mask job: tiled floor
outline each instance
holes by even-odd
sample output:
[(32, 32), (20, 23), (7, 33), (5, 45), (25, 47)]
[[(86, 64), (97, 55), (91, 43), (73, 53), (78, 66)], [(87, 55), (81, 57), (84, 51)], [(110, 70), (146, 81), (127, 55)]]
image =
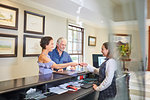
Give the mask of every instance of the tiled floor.
[(131, 72), (130, 81), (129, 83), (130, 95), (131, 100), (150, 100), (150, 72), (146, 71), (148, 72), (142, 73), (144, 72)]

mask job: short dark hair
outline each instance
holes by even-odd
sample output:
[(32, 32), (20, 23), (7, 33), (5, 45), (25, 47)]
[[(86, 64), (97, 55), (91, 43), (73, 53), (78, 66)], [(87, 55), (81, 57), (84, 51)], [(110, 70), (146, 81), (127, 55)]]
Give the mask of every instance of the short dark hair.
[(40, 43), (40, 47), (41, 45), (42, 49), (46, 49), (46, 44), (47, 46), (52, 39), (53, 41), (53, 38), (49, 36), (45, 36), (47, 37), (42, 37)]

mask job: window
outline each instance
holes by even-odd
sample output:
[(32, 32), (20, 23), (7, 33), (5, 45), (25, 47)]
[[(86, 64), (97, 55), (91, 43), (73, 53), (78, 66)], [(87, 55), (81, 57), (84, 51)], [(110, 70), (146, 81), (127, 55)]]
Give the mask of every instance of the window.
[(78, 62), (78, 63), (83, 61), (83, 41), (84, 29), (83, 28), (72, 25), (68, 25), (68, 53), (69, 53), (71, 57), (74, 62)]

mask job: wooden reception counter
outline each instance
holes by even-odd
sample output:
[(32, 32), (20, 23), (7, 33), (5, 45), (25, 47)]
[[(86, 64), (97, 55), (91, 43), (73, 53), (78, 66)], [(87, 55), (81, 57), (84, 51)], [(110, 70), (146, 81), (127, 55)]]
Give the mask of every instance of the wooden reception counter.
[[(77, 73), (72, 71), (70, 72), (58, 73), (54, 73), (42, 75), (33, 76), (29, 77), (20, 78), (11, 80), (3, 81), (0, 82), (0, 100), (32, 100), (30, 99), (24, 99), (27, 91), (31, 88), (35, 88), (40, 89), (43, 93), (47, 91), (49, 87), (57, 86), (64, 83), (71, 81), (75, 79), (77, 79), (77, 77), (81, 75), (86, 75), (84, 76), (89, 77), (90, 73), (88, 72), (83, 72)], [(92, 98), (90, 99), (94, 100), (95, 94), (95, 93), (92, 87), (91, 87), (87, 89), (84, 89), (82, 88), (77, 91), (73, 92), (68, 91), (68, 92), (58, 95), (59, 94), (49, 95), (48, 94), (47, 98), (41, 99), (39, 100), (84, 100), (87, 95), (88, 97), (90, 93), (90, 97), (87, 98)], [(122, 80), (122, 79), (126, 81), (127, 77), (127, 74), (125, 74), (117, 78), (117, 80)], [(35, 100), (37, 100), (36, 98)], [(128, 86), (128, 83), (127, 84)]]
[[(14, 94), (15, 92), (15, 95), (20, 94), (19, 92), (24, 92), (24, 93), (31, 88), (35, 88), (39, 86), (45, 86), (45, 84), (51, 86), (56, 86), (61, 84), (65, 82), (73, 80), (73, 78), (75, 78), (80, 75), (84, 75), (89, 73), (85, 72), (82, 72), (78, 73), (71, 71), (67, 71), (69, 72), (59, 73), (54, 73), (42, 75), (33, 76), (29, 77), (20, 78), (11, 80), (3, 81), (0, 82), (0, 99), (1, 100), (2, 96), (4, 99), (6, 95)], [(47, 91), (49, 87), (44, 87), (42, 90), (42, 92)], [(47, 99), (50, 97), (46, 98), (46, 100), (49, 100)], [(90, 91), (92, 90), (93, 91), (92, 87)], [(54, 96), (59, 96), (57, 95), (56, 95)], [(78, 95), (77, 95), (75, 96), (80, 96)], [(6, 99), (5, 99), (4, 100), (8, 100)], [(11, 100), (13, 100), (12, 98)], [(18, 100), (20, 100), (19, 98)], [(46, 90), (43, 90), (44, 89)], [(82, 92), (83, 94), (83, 91)], [(53, 96), (52, 97), (53, 99)]]

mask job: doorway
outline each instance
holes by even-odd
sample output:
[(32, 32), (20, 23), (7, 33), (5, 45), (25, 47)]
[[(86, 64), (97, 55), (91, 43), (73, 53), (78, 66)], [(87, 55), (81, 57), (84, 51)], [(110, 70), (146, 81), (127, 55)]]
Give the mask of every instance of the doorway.
[(150, 27), (149, 25), (148, 34), (148, 71), (150, 71)]

